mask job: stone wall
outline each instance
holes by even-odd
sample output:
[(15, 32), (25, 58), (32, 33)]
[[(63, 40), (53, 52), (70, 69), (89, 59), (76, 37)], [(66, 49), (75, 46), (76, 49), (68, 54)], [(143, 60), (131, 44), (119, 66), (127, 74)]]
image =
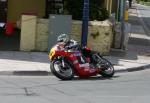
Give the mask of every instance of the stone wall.
[(37, 23), (36, 25), (37, 19), (37, 17), (35, 16), (29, 15), (31, 16), (25, 15), (22, 16), (21, 25), (21, 35), (20, 46), (20, 50), (23, 51), (30, 51), (35, 50), (35, 47), (36, 33), (37, 28), (36, 27)]
[(78, 41), (79, 43), (81, 41), (82, 27), (82, 22), (80, 21), (73, 21), (72, 24), (72, 29), (70, 34), (70, 38), (71, 38)]
[[(108, 54), (110, 50), (112, 42), (113, 35), (112, 30), (112, 26), (111, 22), (107, 21), (102, 21), (100, 22), (94, 21), (90, 22), (89, 21), (89, 25), (88, 42), (88, 46), (92, 48), (92, 49), (100, 52), (104, 54)], [(48, 45), (48, 39), (49, 29), (48, 31), (49, 25), (49, 20), (47, 19), (37, 19), (36, 22), (36, 32), (35, 41), (35, 46), (34, 48), (30, 48), (32, 50), (43, 51), (47, 51)], [(76, 40), (80, 42), (81, 39), (82, 23), (81, 21), (72, 21), (72, 29), (70, 35), (71, 38)], [(26, 34), (24, 33), (20, 34), (22, 35)], [(21, 47), (23, 48), (27, 48), (29, 47)], [(27, 50), (31, 51), (29, 49)], [(25, 37), (24, 40), (26, 39)], [(33, 30), (35, 30), (34, 28)], [(25, 30), (24, 32), (26, 32)], [(31, 33), (30, 35), (32, 35)], [(34, 38), (33, 39), (34, 41)], [(27, 41), (28, 43), (28, 40)]]
[[(104, 54), (108, 54), (110, 50), (113, 38), (112, 27), (112, 26), (111, 22), (107, 21), (92, 21), (88, 23), (90, 24), (89, 25), (88, 29), (89, 27), (88, 38), (88, 44), (87, 42), (88, 47), (90, 47), (94, 50), (98, 51)], [(79, 41), (81, 40), (82, 24), (82, 22), (80, 21), (73, 21), (72, 28), (71, 38), (72, 38)]]
[(47, 51), (48, 47), (48, 35), (49, 29), (48, 31), (49, 23), (48, 24), (49, 20), (47, 19), (38, 19), (37, 22), (37, 28), (36, 39), (35, 43), (36, 41), (35, 45), (35, 49), (39, 51)]
[(95, 50), (100, 52), (104, 54), (108, 54), (110, 50), (113, 38), (112, 28), (112, 24), (108, 21), (103, 21), (105, 22), (91, 22), (90, 25), (89, 29), (88, 42), (88, 46), (94, 49)]

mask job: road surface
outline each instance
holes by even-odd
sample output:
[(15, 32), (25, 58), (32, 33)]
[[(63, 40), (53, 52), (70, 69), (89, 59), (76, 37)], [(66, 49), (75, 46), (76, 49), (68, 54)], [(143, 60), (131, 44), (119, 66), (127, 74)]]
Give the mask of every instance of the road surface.
[(148, 29), (146, 31), (148, 32), (148, 36), (150, 36), (150, 6), (138, 5), (136, 5), (138, 9), (139, 13), (139, 15), (142, 19), (145, 25), (145, 29)]
[(112, 78), (111, 79), (99, 77), (95, 77), (86, 79), (82, 79), (76, 78), (74, 80), (70, 81), (62, 81), (53, 76), (0, 76), (0, 103), (149, 103), (150, 101), (150, 70), (143, 70), (145, 71), (131, 72), (132, 73), (117, 74)]

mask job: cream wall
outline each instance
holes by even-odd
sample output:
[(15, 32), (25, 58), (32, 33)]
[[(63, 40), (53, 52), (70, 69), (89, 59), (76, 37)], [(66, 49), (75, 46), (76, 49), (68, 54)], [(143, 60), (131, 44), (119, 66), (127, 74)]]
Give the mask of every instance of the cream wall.
[(39, 17), (43, 17), (45, 14), (45, 1), (47, 0), (8, 0), (8, 11), (7, 20), (10, 21), (16, 21), (20, 19), (22, 13), (37, 13)]
[(48, 41), (49, 27), (49, 20), (47, 19), (37, 19), (37, 27), (36, 25), (37, 29), (36, 37), (35, 44), (35, 49), (39, 51), (47, 51), (48, 49)]
[(20, 50), (25, 51), (30, 51), (35, 50), (35, 45), (36, 33), (37, 17), (35, 16), (24, 15), (22, 16), (21, 31), (21, 35), (20, 46)]
[[(88, 33), (88, 38), (87, 43), (88, 47), (92, 48), (93, 50), (98, 51), (103, 54), (108, 54), (110, 50), (112, 43), (113, 38), (112, 23), (110, 21), (106, 20), (107, 21), (90, 21), (89, 23), (88, 30), (89, 28)], [(82, 26), (82, 22), (80, 21), (73, 21), (72, 26), (71, 38), (72, 38), (79, 41), (81, 40)]]
[[(49, 24), (49, 20), (47, 19), (38, 19), (40, 18), (33, 19), (29, 22), (28, 23), (25, 19), (29, 20), (28, 19), (28, 16), (25, 16), (22, 22), (22, 29), (21, 36), (22, 38), (21, 43), (24, 43), (24, 45), (21, 44), (21, 50), (24, 51), (30, 51), (34, 50), (39, 51), (47, 51), (48, 45), (48, 35), (50, 31), (48, 30)], [(96, 21), (89, 22), (89, 26), (88, 41), (88, 46), (95, 50), (100, 52), (103, 54), (108, 54), (110, 50), (112, 43), (113, 38), (112, 23), (107, 20), (105, 21), (98, 22)], [(82, 22), (80, 21), (73, 21), (72, 24), (72, 29), (70, 35), (71, 38), (76, 40), (79, 41), (81, 40), (81, 38)], [(32, 22), (31, 24), (29, 23)], [(30, 45), (31, 44), (33, 45)]]

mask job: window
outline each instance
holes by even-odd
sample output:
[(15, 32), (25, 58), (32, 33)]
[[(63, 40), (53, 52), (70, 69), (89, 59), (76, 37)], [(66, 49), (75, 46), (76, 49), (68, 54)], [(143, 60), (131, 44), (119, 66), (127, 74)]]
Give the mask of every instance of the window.
[(63, 12), (63, 7), (64, 3), (63, 0), (46, 0), (46, 18), (50, 17), (49, 16), (49, 14), (62, 14)]

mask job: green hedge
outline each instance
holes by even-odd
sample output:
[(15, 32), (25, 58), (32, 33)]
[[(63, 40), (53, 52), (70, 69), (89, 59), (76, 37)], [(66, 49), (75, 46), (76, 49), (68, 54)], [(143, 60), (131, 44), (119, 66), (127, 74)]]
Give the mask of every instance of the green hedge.
[[(104, 7), (104, 0), (89, 0), (90, 4), (89, 2), (89, 20), (97, 20), (102, 21), (108, 18), (109, 17), (109, 13), (108, 12)], [(65, 8), (65, 13), (68, 14), (72, 15), (72, 18), (75, 20), (82, 20), (83, 5), (83, 1), (85, 0), (63, 0), (65, 1), (64, 10)]]
[(141, 0), (139, 1), (150, 2), (150, 0)]
[(150, 2), (148, 2), (140, 1), (139, 3), (143, 5), (145, 5), (150, 6)]
[(138, 4), (139, 3), (148, 2), (150, 2), (150, 0), (136, 0)]

